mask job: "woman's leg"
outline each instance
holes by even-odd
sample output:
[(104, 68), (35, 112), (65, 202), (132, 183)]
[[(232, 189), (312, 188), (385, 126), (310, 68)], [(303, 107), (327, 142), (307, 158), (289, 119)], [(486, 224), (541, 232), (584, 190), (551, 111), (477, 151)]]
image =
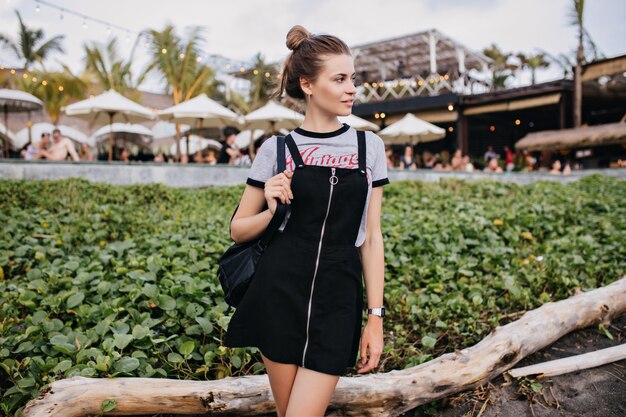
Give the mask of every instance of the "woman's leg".
[(276, 405), (278, 417), (284, 417), (285, 415), (292, 387), (297, 371), (297, 365), (291, 364), (285, 364), (272, 361), (266, 357), (261, 353), (262, 359), (264, 363), (270, 382), (272, 392)]
[(300, 367), (298, 367), (297, 372), (290, 395), (286, 415), (286, 417), (323, 417), (334, 392), (339, 376), (327, 374)]

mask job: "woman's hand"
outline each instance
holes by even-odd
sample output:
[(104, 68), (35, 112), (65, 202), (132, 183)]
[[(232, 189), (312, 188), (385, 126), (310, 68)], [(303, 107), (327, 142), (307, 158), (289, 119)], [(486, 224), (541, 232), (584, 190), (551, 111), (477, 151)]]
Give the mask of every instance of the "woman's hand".
[[(358, 364), (359, 369), (357, 373), (362, 374), (368, 372), (377, 367), (381, 356), (384, 344), (383, 337), (383, 322), (381, 317), (370, 315), (361, 336), (361, 343), (360, 352), (361, 360)], [(367, 355), (369, 352), (369, 359)]]
[(293, 173), (286, 170), (272, 177), (265, 182), (264, 192), (267, 203), (271, 213), (274, 214), (277, 204), (276, 197), (284, 204), (291, 204), (291, 199), (293, 199), (293, 195), (291, 189), (291, 180)]

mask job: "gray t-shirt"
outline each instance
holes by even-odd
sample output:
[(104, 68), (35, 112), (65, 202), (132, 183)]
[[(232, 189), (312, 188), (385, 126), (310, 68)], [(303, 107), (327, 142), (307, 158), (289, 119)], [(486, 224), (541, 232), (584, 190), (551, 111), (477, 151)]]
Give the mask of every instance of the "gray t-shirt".
[[(345, 123), (342, 128), (332, 132), (319, 133), (297, 128), (290, 132), (300, 152), (305, 165), (318, 165), (331, 167), (358, 168), (358, 144), (356, 130)], [(361, 217), (361, 223), (355, 246), (360, 247), (366, 238), (366, 215), (372, 187), (382, 186), (389, 183), (384, 142), (374, 132), (366, 131), (366, 171), (368, 183), (368, 191), (365, 207)], [(272, 136), (265, 141), (259, 149), (251, 167), (246, 183), (264, 189), (265, 181), (277, 174), (276, 136)], [(286, 169), (292, 173), (296, 167), (286, 145)], [(290, 211), (288, 210), (286, 219), (279, 230), (283, 230), (289, 218)]]

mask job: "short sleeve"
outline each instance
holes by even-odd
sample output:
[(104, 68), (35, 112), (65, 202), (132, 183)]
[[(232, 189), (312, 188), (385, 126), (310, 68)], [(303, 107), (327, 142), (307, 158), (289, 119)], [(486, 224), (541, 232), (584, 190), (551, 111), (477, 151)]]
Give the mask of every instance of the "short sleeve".
[(265, 141), (259, 148), (251, 166), (246, 183), (247, 184), (260, 188), (264, 188), (266, 181), (270, 178), (275, 175), (276, 165), (276, 136), (272, 136)]
[(374, 163), (372, 167), (372, 187), (376, 187), (385, 185), (390, 183), (388, 178), (387, 165), (387, 159), (385, 151), (385, 146), (383, 140), (377, 135), (373, 133), (370, 133), (373, 137), (374, 140), (371, 141), (375, 148), (375, 152)]

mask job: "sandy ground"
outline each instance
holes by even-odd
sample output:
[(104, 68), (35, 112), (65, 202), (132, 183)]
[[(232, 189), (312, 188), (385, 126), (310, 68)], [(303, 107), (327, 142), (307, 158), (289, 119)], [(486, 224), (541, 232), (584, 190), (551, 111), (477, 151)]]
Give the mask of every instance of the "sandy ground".
[[(517, 382), (507, 383), (501, 376), (493, 380), (488, 386), (441, 400), (429, 405), (420, 407), (406, 414), (402, 417), (436, 416), (441, 417), (602, 417), (626, 417), (626, 359), (612, 364), (540, 380), (536, 379), (521, 384)], [(515, 367), (520, 367), (597, 350), (626, 342), (626, 315), (615, 320), (608, 329), (613, 336), (613, 341), (595, 326), (570, 333), (553, 344), (519, 362)], [(530, 386), (533, 381), (541, 384), (540, 392), (534, 392)]]

